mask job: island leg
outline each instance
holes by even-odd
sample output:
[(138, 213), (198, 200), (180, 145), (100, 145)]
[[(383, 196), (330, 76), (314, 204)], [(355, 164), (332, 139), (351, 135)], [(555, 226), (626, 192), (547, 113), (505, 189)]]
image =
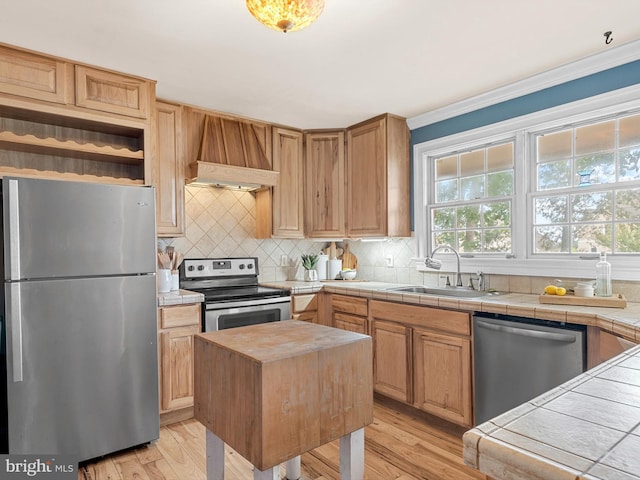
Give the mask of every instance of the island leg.
[(206, 448), (207, 460), (206, 464), (207, 474), (207, 480), (224, 480), (224, 442), (216, 435), (208, 429), (206, 429)]
[(297, 456), (285, 462), (286, 480), (299, 480), (301, 476), (301, 456)]
[(340, 476), (341, 480), (362, 480), (364, 476), (364, 428), (362, 428), (340, 437)]
[(254, 466), (254, 480), (280, 480), (280, 467), (281, 466), (277, 465), (264, 471), (260, 471), (259, 469)]

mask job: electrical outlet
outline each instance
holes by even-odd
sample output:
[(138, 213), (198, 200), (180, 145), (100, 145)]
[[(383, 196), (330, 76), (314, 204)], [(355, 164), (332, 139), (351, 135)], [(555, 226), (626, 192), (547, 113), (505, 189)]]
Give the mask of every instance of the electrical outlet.
[(281, 267), (285, 267), (288, 266), (288, 256), (283, 254), (282, 256), (281, 254), (280, 265)]
[(393, 267), (394, 265), (394, 259), (392, 255), (387, 255), (386, 258), (386, 266), (389, 267)]

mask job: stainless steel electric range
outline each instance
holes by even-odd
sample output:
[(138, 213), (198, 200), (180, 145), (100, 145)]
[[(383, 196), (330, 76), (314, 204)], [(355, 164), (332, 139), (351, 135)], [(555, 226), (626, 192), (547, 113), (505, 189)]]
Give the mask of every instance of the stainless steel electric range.
[(291, 318), (291, 299), (289, 290), (259, 286), (258, 281), (258, 257), (243, 257), (241, 258), (212, 258), (186, 259), (179, 267), (180, 288), (204, 294), (202, 328), (204, 332), (213, 331), (275, 321), (287, 320)]

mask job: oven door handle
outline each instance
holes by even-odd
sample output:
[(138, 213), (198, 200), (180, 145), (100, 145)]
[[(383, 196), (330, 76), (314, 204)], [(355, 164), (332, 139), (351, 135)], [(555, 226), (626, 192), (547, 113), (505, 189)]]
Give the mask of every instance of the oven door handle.
[(275, 304), (290, 303), (290, 296), (282, 296), (281, 297), (254, 299), (241, 301), (227, 302), (217, 302), (205, 303), (205, 310), (216, 310), (233, 308), (257, 306)]

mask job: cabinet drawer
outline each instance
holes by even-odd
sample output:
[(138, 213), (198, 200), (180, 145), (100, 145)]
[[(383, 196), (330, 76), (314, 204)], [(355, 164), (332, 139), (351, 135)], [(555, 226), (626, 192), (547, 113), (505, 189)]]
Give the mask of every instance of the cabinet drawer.
[(149, 118), (150, 104), (151, 82), (118, 74), (76, 65), (76, 105), (85, 108), (139, 118)]
[(318, 307), (318, 298), (317, 294), (306, 294), (304, 295), (296, 295), (292, 296), (292, 309), (293, 313), (297, 313), (305, 311), (317, 311)]
[(460, 312), (428, 307), (415, 306), (381, 301), (373, 300), (370, 302), (371, 316), (376, 319), (383, 319), (401, 323), (413, 325), (443, 332), (461, 335), (471, 335), (470, 314), (466, 312)]
[(333, 311), (339, 311), (356, 315), (364, 316), (364, 317), (368, 316), (368, 302), (366, 298), (355, 297), (343, 295), (333, 294), (331, 298), (332, 307)]
[(201, 320), (201, 308), (200, 304), (191, 304), (189, 305), (184, 305), (168, 307), (164, 307), (160, 309), (160, 328), (163, 329), (170, 328), (193, 325), (199, 325)]
[(309, 311), (309, 312), (298, 313), (292, 315), (292, 319), (296, 320), (309, 322), (312, 323), (318, 323), (317, 312), (313, 311)]
[(367, 334), (367, 319), (362, 317), (339, 313), (334, 313), (333, 317), (334, 319), (334, 324), (335, 328), (339, 328), (345, 330), (363, 334)]
[(65, 104), (68, 94), (66, 75), (66, 63), (55, 59), (4, 47), (0, 47), (0, 92), (40, 100)]

